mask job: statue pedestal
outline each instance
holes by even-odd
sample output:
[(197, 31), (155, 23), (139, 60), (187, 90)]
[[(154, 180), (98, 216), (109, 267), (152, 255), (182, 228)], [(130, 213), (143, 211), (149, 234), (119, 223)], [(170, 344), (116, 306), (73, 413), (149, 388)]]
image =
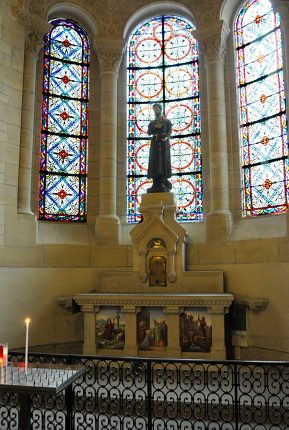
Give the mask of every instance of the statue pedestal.
[(137, 293), (150, 292), (165, 294), (170, 293), (224, 293), (223, 271), (186, 271), (185, 264), (186, 258), (185, 251), (187, 234), (184, 228), (177, 222), (175, 217), (176, 207), (175, 197), (173, 193), (152, 193), (142, 195), (140, 210), (143, 216), (143, 221), (135, 226), (131, 232), (133, 257), (133, 270), (129, 272), (116, 272), (102, 273), (101, 280), (101, 292), (118, 292)]

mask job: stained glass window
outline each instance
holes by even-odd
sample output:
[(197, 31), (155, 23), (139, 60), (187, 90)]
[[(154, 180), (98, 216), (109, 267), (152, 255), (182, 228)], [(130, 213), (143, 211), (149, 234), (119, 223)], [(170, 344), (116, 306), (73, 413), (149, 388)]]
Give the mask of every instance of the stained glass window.
[(152, 105), (157, 102), (161, 104), (166, 115), (173, 125), (173, 130), (170, 141), (171, 147), (171, 159), (173, 175), (171, 180), (177, 200), (177, 219), (182, 222), (203, 220), (202, 167), (200, 129), (199, 71), (198, 52), (198, 44), (193, 35), (193, 26), (183, 19), (175, 16), (158, 16), (139, 26), (135, 32), (131, 35), (128, 46), (128, 139), (127, 164), (128, 168), (127, 185), (127, 210), (128, 222), (138, 222), (141, 217), (139, 213), (140, 196), (152, 185), (147, 176), (150, 141), (147, 132), (149, 123), (154, 117)]
[(242, 8), (237, 18), (235, 28), (235, 36), (237, 51), (237, 76), (239, 88), (240, 114), (240, 130), (242, 161), (243, 191), (243, 216), (255, 216), (265, 214), (281, 213), (287, 210), (288, 204), (289, 175), (286, 112), (283, 72), (282, 50), (279, 14), (273, 11), (270, 1), (266, 0), (249, 0)]
[(46, 34), (44, 41), (44, 58), (42, 114), (39, 196), (39, 220), (65, 221), (85, 221), (86, 217), (87, 136), (88, 81), (89, 59), (89, 43), (87, 35), (79, 25), (70, 20), (57, 19), (52, 22), (52, 30)]

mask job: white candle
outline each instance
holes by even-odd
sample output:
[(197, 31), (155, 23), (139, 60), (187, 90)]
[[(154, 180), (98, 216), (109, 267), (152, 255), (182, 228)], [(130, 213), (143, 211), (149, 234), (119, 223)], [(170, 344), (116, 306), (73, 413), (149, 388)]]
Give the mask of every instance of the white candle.
[(28, 317), (26, 320), (25, 318), (26, 329), (26, 333), (25, 350), (25, 370), (27, 373), (28, 359), (28, 345), (29, 329), (30, 320)]

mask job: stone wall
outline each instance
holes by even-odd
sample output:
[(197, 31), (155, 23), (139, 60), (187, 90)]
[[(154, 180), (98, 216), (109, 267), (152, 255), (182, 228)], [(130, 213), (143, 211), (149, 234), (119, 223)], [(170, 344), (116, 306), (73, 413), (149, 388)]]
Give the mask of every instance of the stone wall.
[[(246, 297), (261, 297), (270, 300), (267, 308), (261, 311), (251, 310), (249, 315), (248, 346), (241, 349), (241, 356), (248, 358), (289, 358), (289, 318), (287, 308), (288, 299), (289, 257), (288, 215), (251, 219), (241, 219), (239, 189), (240, 177), (236, 101), (232, 63), (234, 58), (231, 35), (228, 35), (224, 56), (218, 64), (220, 50), (211, 54), (210, 66), (206, 56), (211, 43), (219, 49), (224, 28), (230, 28), (231, 17), (225, 1), (223, 7), (218, 0), (148, 3), (144, 0), (130, 1), (83, 1), (80, 8), (73, 2), (2, 0), (0, 8), (0, 274), (0, 341), (8, 342), (11, 347), (24, 346), (24, 318), (31, 317), (31, 345), (55, 344), (80, 341), (82, 336), (82, 323), (80, 314), (73, 315), (56, 304), (56, 297), (98, 291), (102, 272), (129, 271), (132, 267), (132, 250), (129, 232), (131, 228), (125, 224), (126, 76), (124, 46), (129, 31), (144, 18), (160, 12), (176, 12), (194, 21), (205, 49), (200, 64), (202, 89), (204, 190), (206, 222), (185, 226), (188, 233), (186, 270), (224, 270), (226, 292)], [(88, 32), (92, 45), (91, 88), (89, 128), (89, 168), (88, 223), (83, 225), (61, 224), (38, 222), (36, 218), (37, 176), (39, 145), (39, 136), (41, 72), (41, 39), (47, 28), (47, 20), (58, 15), (78, 19)], [(212, 98), (212, 89), (219, 84), (211, 61), (218, 63), (217, 71), (224, 64), (223, 72), (226, 88), (221, 108)], [(226, 152), (224, 181), (221, 186), (216, 177), (212, 178), (210, 166), (223, 160)], [(100, 113), (104, 107), (112, 119), (113, 134), (108, 134)], [(222, 121), (221, 134), (215, 135), (214, 121)], [(220, 25), (220, 13), (228, 21)], [(207, 36), (210, 28), (214, 28), (211, 39)], [(107, 172), (100, 166), (106, 160)], [(101, 142), (106, 142), (108, 149), (106, 153)], [(106, 54), (110, 49), (113, 55), (108, 58)], [(108, 186), (107, 173), (111, 179)], [(284, 51), (288, 52), (288, 41)]]

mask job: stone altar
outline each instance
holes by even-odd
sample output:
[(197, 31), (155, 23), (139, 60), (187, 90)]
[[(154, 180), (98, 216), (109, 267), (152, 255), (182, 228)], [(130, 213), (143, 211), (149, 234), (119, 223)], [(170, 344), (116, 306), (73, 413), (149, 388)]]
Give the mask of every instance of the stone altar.
[(233, 300), (233, 295), (224, 293), (223, 271), (186, 271), (185, 262), (185, 248), (187, 232), (175, 219), (176, 207), (174, 193), (153, 193), (143, 195), (140, 210), (144, 220), (131, 230), (133, 261), (133, 269), (129, 272), (112, 272), (102, 273), (100, 289), (96, 293), (80, 294), (73, 297), (74, 302), (79, 306), (84, 315), (84, 335), (83, 354), (113, 355), (202, 358), (226, 359), (224, 328), (224, 318)]

